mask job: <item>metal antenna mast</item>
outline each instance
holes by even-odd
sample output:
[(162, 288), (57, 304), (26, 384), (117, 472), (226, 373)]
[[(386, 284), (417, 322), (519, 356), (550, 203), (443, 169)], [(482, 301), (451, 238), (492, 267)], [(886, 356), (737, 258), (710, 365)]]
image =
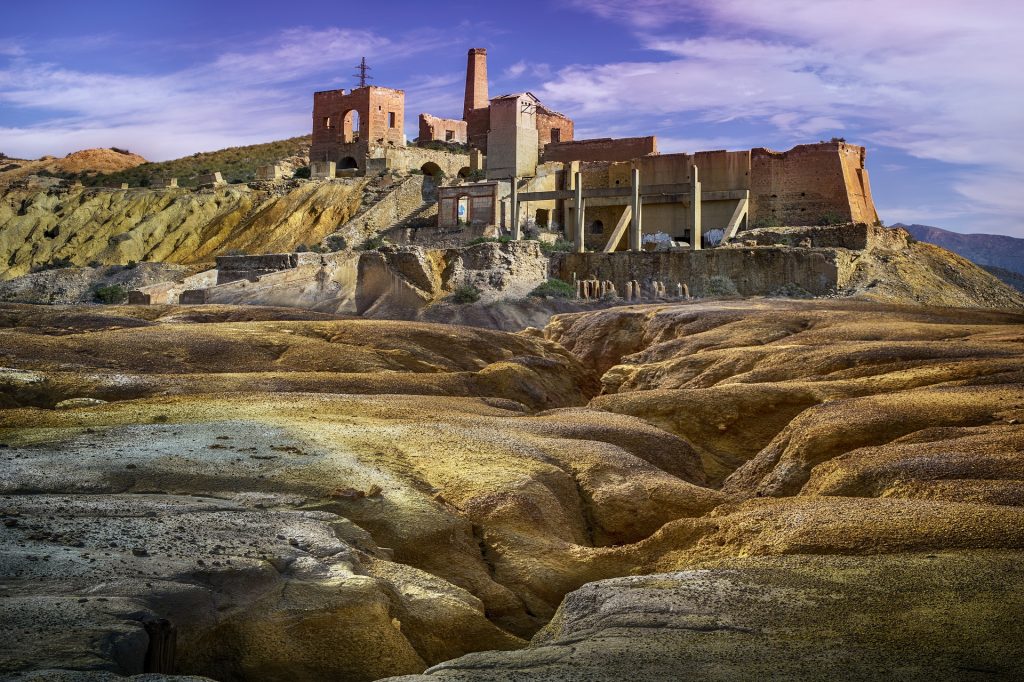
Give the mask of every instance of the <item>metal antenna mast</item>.
[(366, 87), (368, 79), (372, 81), (373, 77), (367, 75), (367, 71), (372, 70), (367, 65), (365, 57), (362, 57), (360, 64), (354, 67), (358, 69), (358, 73), (352, 75), (359, 79), (359, 88)]

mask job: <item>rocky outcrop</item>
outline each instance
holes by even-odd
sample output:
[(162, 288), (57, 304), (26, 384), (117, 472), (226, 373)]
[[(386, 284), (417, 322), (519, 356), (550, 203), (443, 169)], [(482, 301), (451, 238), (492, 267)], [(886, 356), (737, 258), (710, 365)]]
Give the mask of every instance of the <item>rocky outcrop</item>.
[(895, 557), (794, 556), (784, 560), (734, 559), (683, 572), (613, 579), (590, 584), (568, 595), (551, 624), (535, 637), (529, 648), (518, 651), (476, 653), (429, 669), (424, 675), (394, 678), (393, 682), (486, 681), (532, 679), (595, 681), (692, 679), (709, 680), (808, 680), (835, 679), (888, 680), (897, 670), (902, 680), (960, 680), (977, 675), (1011, 679), (1024, 675), (1016, 647), (1024, 640), (1024, 628), (1012, 614), (1024, 607), (1019, 553), (989, 552), (971, 554), (943, 552)]
[(412, 246), (388, 247), (362, 253), (360, 257), (356, 301), (356, 309), (360, 316), (413, 319), (425, 308), (464, 288), (472, 290), (476, 301), (487, 302), (522, 298), (547, 279), (548, 261), (537, 241), (505, 242), (486, 242), (460, 249), (438, 250)]

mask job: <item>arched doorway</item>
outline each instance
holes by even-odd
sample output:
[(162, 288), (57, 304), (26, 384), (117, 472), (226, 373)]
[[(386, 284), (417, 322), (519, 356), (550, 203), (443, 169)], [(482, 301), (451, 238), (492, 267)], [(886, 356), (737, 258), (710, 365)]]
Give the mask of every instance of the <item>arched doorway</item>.
[(456, 224), (469, 224), (471, 219), (470, 212), (470, 205), (469, 196), (463, 195), (458, 198), (456, 206)]
[(465, 179), (469, 177), (471, 171), (469, 167), (462, 167), (458, 172), (458, 177)]
[(591, 223), (590, 230), (591, 234), (604, 234), (604, 226), (602, 220), (596, 220)]
[(361, 129), (360, 116), (358, 110), (352, 109), (345, 113), (343, 119), (343, 142), (348, 143), (358, 141), (360, 138)]
[(444, 181), (444, 174), (441, 168), (435, 162), (426, 162), (420, 169), (424, 176), (424, 180), (422, 188), (422, 196), (424, 200), (432, 200), (435, 198), (436, 188)]
[(354, 169), (358, 169), (358, 162), (354, 157), (348, 156), (342, 159), (338, 164), (337, 168), (344, 170)]
[(432, 177), (436, 181), (441, 181), (444, 177), (444, 173), (438, 164), (431, 162), (427, 162), (421, 166), (421, 170), (424, 175)]

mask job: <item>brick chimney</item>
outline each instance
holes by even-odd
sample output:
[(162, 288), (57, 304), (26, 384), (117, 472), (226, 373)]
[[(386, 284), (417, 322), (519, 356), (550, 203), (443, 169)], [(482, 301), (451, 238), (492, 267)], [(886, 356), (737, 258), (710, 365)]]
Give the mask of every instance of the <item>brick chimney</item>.
[(464, 119), (468, 118), (468, 113), (474, 109), (486, 108), (489, 104), (486, 57), (486, 48), (471, 48), (468, 52), (464, 109)]

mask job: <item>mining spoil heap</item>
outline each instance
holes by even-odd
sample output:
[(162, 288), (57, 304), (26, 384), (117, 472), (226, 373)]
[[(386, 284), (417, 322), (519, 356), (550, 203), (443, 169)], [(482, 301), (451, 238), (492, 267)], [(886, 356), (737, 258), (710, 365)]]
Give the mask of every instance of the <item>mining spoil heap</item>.
[(621, 307), (556, 316), (546, 328), (516, 334), (418, 322), (350, 320), (294, 309), (221, 306), (0, 307), (0, 642), (0, 672), (16, 679), (105, 680), (145, 672), (256, 680), (371, 680), (410, 674), (410, 680), (820, 679), (824, 677), (917, 680), (1021, 677), (1024, 636), (1024, 314), (903, 306), (861, 301), (735, 301)]

